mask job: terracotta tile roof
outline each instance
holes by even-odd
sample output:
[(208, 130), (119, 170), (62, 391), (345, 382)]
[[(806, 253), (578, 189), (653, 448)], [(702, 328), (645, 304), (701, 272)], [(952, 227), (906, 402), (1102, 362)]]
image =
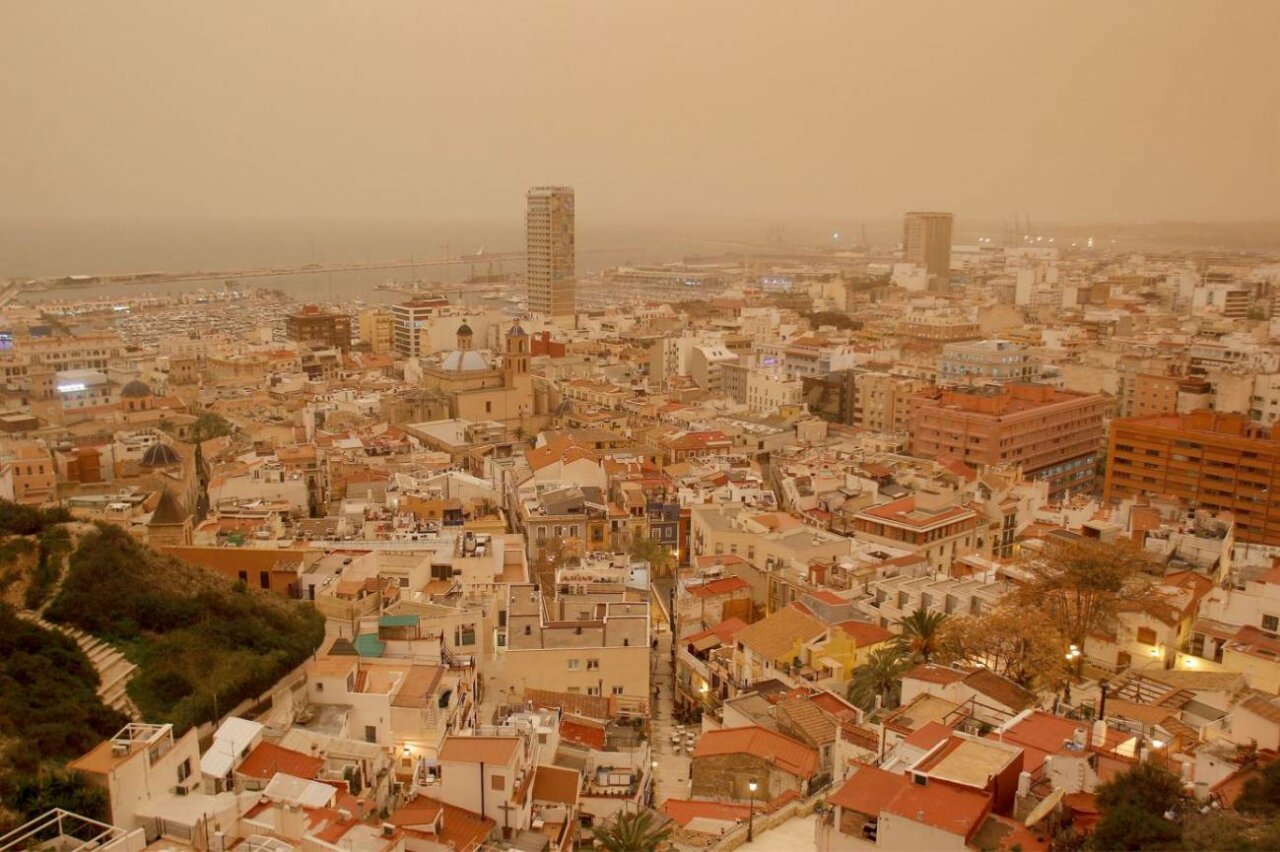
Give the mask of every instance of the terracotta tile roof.
[(844, 632), (853, 639), (857, 648), (864, 648), (868, 646), (892, 640), (895, 636), (890, 630), (871, 623), (849, 620), (836, 625)]
[(237, 774), (260, 779), (269, 779), (278, 773), (283, 773), (308, 780), (315, 779), (324, 767), (324, 760), (272, 744), (263, 742), (256, 746), (236, 770)]
[(733, 576), (714, 580), (698, 586), (688, 587), (688, 592), (692, 595), (699, 598), (706, 598), (730, 594), (737, 591), (750, 590), (750, 584), (740, 577)]
[(704, 733), (698, 742), (693, 755), (694, 760), (707, 757), (736, 754), (747, 754), (766, 760), (779, 769), (799, 778), (808, 778), (816, 770), (819, 756), (815, 750), (791, 738), (758, 726), (749, 727), (729, 728)]
[(1272, 701), (1257, 695), (1253, 695), (1241, 702), (1240, 706), (1268, 721), (1280, 724), (1280, 707)]
[(953, 732), (951, 728), (938, 722), (929, 722), (909, 735), (902, 741), (912, 746), (926, 750), (930, 749), (939, 743), (950, 738)]
[[(696, 819), (729, 822), (747, 822), (751, 809), (749, 805), (723, 802), (676, 799), (666, 799), (658, 810), (682, 826), (686, 826)], [(755, 810), (757, 814), (770, 812), (785, 802), (781, 796), (772, 802), (763, 804), (757, 803)]]
[(604, 725), (591, 720), (576, 717), (564, 716), (560, 725), (560, 735), (563, 740), (603, 751), (606, 743), (606, 731)]
[(904, 776), (866, 765), (860, 765), (835, 792), (828, 797), (828, 802), (839, 807), (878, 818), (890, 801), (909, 785), (909, 781)]
[(790, 662), (789, 656), (793, 651), (797, 642), (807, 642), (826, 631), (826, 625), (796, 608), (788, 606), (757, 622), (739, 631), (734, 640), (772, 661), (779, 661), (786, 657), (785, 662)]
[(1035, 704), (1035, 694), (1013, 682), (986, 669), (978, 669), (964, 678), (964, 685), (1017, 713)]
[(840, 733), (842, 739), (866, 750), (876, 752), (879, 748), (879, 736), (876, 731), (856, 724), (851, 721), (847, 721), (841, 726)]
[(789, 719), (791, 726), (804, 736), (806, 740), (818, 745), (828, 744), (835, 741), (837, 729), (835, 721), (825, 712), (816, 706), (807, 696), (788, 698), (778, 703), (776, 713), (779, 723)]
[(748, 625), (738, 617), (732, 617), (708, 629), (681, 639), (684, 644), (693, 643), (713, 636), (719, 639), (722, 645), (728, 645), (732, 644), (737, 633)]
[(955, 683), (965, 680), (967, 676), (965, 672), (948, 667), (934, 664), (920, 664), (905, 673), (902, 677), (929, 683), (944, 685)]
[[(437, 840), (439, 845), (458, 850), (477, 849), (496, 828), (496, 821), (425, 796), (418, 796), (391, 815), (388, 821), (399, 826), (417, 837)], [(438, 815), (444, 815), (438, 834), (414, 830), (408, 826), (432, 824)]]
[(512, 763), (520, 744), (519, 737), (507, 737), (447, 736), (439, 751), (439, 761), (444, 762), (477, 763), (481, 762), (491, 765), (506, 765)]
[(831, 693), (823, 691), (811, 696), (809, 701), (834, 718), (842, 722), (847, 719), (857, 719), (858, 711), (846, 701)]
[(535, 770), (532, 795), (535, 800), (561, 803), (569, 805), (577, 805), (581, 779), (580, 773), (576, 770), (549, 765), (538, 765)]
[(579, 446), (571, 436), (561, 436), (553, 439), (542, 447), (527, 450), (524, 457), (532, 470), (536, 471), (562, 460), (566, 464), (583, 459), (595, 462), (599, 462), (599, 457), (591, 449)]
[(523, 696), (537, 707), (561, 709), (568, 713), (592, 719), (606, 720), (612, 717), (612, 705), (609, 698), (601, 696), (590, 696), (582, 694), (527, 688)]
[(915, 494), (865, 509), (859, 514), (881, 520), (912, 527), (924, 528), (965, 516), (973, 515), (972, 510), (959, 506), (951, 506), (935, 512), (917, 512)]
[(923, 786), (908, 783), (884, 808), (886, 812), (967, 838), (981, 825), (990, 810), (992, 800), (988, 794), (966, 790), (940, 783), (934, 783)]

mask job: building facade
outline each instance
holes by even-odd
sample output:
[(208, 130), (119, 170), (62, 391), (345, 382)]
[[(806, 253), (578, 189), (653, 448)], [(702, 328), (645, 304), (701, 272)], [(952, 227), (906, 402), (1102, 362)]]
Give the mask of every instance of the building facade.
[(951, 389), (916, 398), (911, 420), (910, 452), (927, 458), (949, 453), (973, 467), (1020, 463), (1027, 478), (1047, 480), (1051, 498), (1069, 491), (1090, 490), (1095, 480), (1095, 464), (1103, 443), (1103, 415), (1108, 401), (1103, 395), (1064, 391), (1041, 385), (1011, 384), (996, 388)]
[(1280, 491), (1280, 444), (1273, 432), (1241, 415), (1199, 411), (1190, 414), (1135, 418), (1112, 421), (1104, 495), (1108, 501), (1152, 492), (1182, 498), (1198, 508), (1234, 514), (1236, 521), (1236, 535), (1239, 541), (1280, 546), (1280, 508), (1276, 501)]
[(943, 289), (949, 282), (953, 215), (949, 213), (933, 212), (908, 212), (904, 221), (904, 261), (926, 268), (930, 289)]
[(352, 335), (350, 316), (323, 310), (315, 305), (304, 305), (301, 309), (289, 314), (286, 319), (286, 337), (290, 340), (314, 349), (335, 349), (345, 352), (350, 350)]
[(529, 310), (533, 313), (553, 318), (573, 318), (575, 311), (575, 201), (573, 188), (548, 186), (531, 188), (527, 195), (526, 236), (527, 268), (526, 274)]

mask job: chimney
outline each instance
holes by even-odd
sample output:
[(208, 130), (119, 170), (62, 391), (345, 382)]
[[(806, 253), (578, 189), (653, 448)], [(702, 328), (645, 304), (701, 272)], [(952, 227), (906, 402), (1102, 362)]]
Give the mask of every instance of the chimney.
[(1032, 777), (1029, 772), (1023, 771), (1019, 773), (1017, 791), (1016, 796), (1021, 799), (1029, 796), (1031, 789)]
[(1106, 679), (1099, 682), (1100, 690), (1100, 697), (1098, 707), (1097, 717), (1100, 721), (1106, 718), (1106, 702), (1108, 695), (1109, 683)]
[(1107, 727), (1104, 719), (1098, 719), (1093, 724), (1091, 745), (1097, 749), (1105, 744)]

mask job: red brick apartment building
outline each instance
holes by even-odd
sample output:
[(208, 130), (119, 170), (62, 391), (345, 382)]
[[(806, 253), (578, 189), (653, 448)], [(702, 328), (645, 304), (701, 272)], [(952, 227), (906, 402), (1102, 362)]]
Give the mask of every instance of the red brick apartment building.
[(928, 457), (951, 453), (972, 466), (1020, 463), (1025, 477), (1048, 480), (1051, 497), (1068, 491), (1092, 490), (1095, 481), (1094, 466), (1104, 441), (1103, 414), (1107, 400), (1101, 395), (1062, 391), (1047, 386), (1024, 384), (1007, 384), (1001, 387), (931, 389), (912, 400), (910, 449), (913, 454)]
[(314, 305), (304, 305), (301, 309), (289, 314), (286, 319), (286, 337), (292, 341), (309, 345), (314, 348), (334, 348), (347, 353), (351, 346), (351, 319), (347, 315), (329, 312)]
[(1197, 411), (1190, 414), (1130, 418), (1112, 421), (1104, 495), (1109, 501), (1144, 493), (1175, 496), (1199, 508), (1232, 513), (1236, 520), (1236, 537), (1241, 541), (1280, 546), (1280, 443), (1272, 429), (1249, 421), (1244, 415)]

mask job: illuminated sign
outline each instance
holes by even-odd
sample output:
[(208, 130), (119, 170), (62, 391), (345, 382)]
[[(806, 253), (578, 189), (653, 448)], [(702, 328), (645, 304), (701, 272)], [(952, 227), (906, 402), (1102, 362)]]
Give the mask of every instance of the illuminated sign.
[(59, 393), (72, 393), (86, 390), (86, 383), (68, 383), (55, 386)]

